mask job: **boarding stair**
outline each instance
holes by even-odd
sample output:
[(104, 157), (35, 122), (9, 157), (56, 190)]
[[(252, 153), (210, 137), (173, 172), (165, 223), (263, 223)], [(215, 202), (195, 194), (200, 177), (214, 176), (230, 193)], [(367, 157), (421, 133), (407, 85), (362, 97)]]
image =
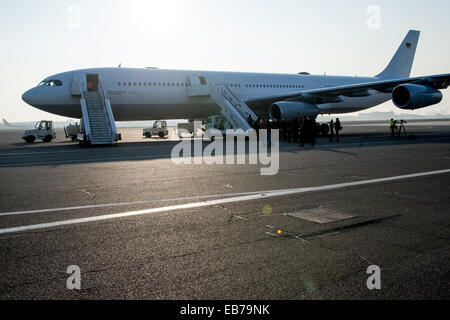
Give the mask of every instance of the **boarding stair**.
[(109, 99), (106, 94), (103, 83), (98, 83), (98, 91), (85, 91), (81, 90), (82, 94), (81, 103), (84, 128), (83, 142), (93, 145), (112, 145), (121, 139), (120, 135), (117, 130)]
[(251, 109), (225, 84), (216, 84), (203, 76), (189, 76), (190, 87), (188, 89), (188, 96), (193, 97), (203, 97), (210, 96), (220, 108), (222, 114), (232, 126), (234, 130), (241, 129), (246, 131), (252, 128), (248, 121), (251, 117), (253, 123), (257, 120), (257, 117)]
[(225, 84), (217, 84), (209, 83), (210, 89), (210, 96), (216, 103), (220, 107), (222, 115), (230, 122), (235, 130), (240, 129), (246, 131), (253, 128), (252, 127), (248, 120), (251, 118), (254, 123), (257, 119), (257, 117), (251, 109)]

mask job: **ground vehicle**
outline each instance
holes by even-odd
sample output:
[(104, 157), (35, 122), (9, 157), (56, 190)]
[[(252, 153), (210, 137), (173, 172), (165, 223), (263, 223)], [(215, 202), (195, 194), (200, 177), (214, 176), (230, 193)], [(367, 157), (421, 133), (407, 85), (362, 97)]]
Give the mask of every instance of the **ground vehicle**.
[(53, 126), (53, 121), (42, 120), (44, 121), (37, 122), (35, 127), (36, 128), (31, 130), (27, 130), (23, 133), (22, 138), (28, 143), (32, 143), (36, 141), (34, 140), (40, 139), (44, 142), (50, 142), (54, 139), (56, 138), (56, 133)]
[(213, 129), (218, 131), (221, 132), (223, 137), (226, 138), (226, 131), (229, 130), (233, 130), (232, 126), (225, 117), (221, 116), (210, 116), (208, 121), (205, 125), (205, 129), (204, 138), (207, 140), (215, 140), (215, 137), (212, 137), (211, 134)]
[(166, 137), (168, 135), (168, 131), (167, 122), (165, 121), (155, 121), (153, 127), (151, 128), (147, 128), (143, 129), (143, 135), (147, 138), (151, 138), (152, 136), (156, 136), (156, 135), (162, 138)]
[(194, 128), (194, 122), (190, 121), (192, 122), (184, 123), (178, 123), (177, 126), (177, 131), (179, 138), (182, 138), (182, 131), (183, 133), (188, 132), (189, 134), (193, 134), (195, 129)]
[(64, 130), (66, 138), (71, 138), (72, 141), (76, 141), (77, 139), (77, 135), (81, 132), (80, 129), (80, 125), (77, 123), (73, 124), (68, 125), (70, 126), (64, 127)]

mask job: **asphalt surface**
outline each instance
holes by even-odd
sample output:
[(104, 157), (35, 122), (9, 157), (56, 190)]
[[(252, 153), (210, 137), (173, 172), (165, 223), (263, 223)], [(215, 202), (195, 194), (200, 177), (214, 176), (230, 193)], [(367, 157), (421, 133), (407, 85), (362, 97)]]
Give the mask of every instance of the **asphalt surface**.
[[(408, 123), (407, 131), (417, 139), (390, 140), (387, 126), (375, 123), (343, 123), (344, 131), (340, 144), (319, 138), (315, 147), (300, 148), (298, 144), (282, 142), (280, 148), (280, 170), (276, 176), (260, 176), (261, 165), (176, 165), (169, 159), (176, 142), (171, 139), (142, 139), (140, 129), (120, 129), (125, 139), (116, 147), (80, 148), (57, 131), (58, 138), (50, 144), (38, 143), (27, 145), (20, 140), (21, 130), (0, 131), (0, 299), (450, 299), (450, 201), (449, 172), (327, 189), (331, 185), (450, 169), (450, 121)], [(81, 270), (81, 290), (67, 290), (67, 267), (77, 265)], [(345, 215), (347, 219), (321, 224), (292, 215), (308, 214), (313, 217), (321, 213)], [(381, 270), (381, 290), (368, 290), (366, 283), (368, 278), (367, 267), (377, 265)], [(267, 191), (322, 186), (314, 192), (301, 191), (273, 196)], [(260, 197), (241, 198), (251, 192), (261, 192)], [(27, 227), (56, 221), (55, 226)], [(133, 216), (138, 210), (156, 209)], [(78, 219), (100, 217), (97, 221)], [(220, 200), (204, 204), (204, 200)]]

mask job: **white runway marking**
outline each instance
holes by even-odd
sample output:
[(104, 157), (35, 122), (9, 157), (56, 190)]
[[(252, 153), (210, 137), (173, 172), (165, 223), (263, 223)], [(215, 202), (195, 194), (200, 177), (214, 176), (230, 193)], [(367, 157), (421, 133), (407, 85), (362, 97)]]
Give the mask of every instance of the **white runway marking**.
[(23, 215), (30, 214), (48, 213), (78, 210), (111, 207), (126, 206), (147, 204), (154, 203), (158, 203), (175, 201), (196, 200), (200, 199), (219, 198), (234, 196), (239, 196), (255, 194), (261, 193), (256, 191), (257, 192), (233, 193), (225, 194), (209, 195), (199, 196), (185, 197), (164, 199), (129, 202), (114, 203), (93, 205), (78, 206), (57, 208), (34, 210), (19, 211), (13, 212), (8, 212), (0, 213), (0, 217), (5, 216)]
[(427, 172), (398, 176), (375, 179), (353, 182), (323, 186), (302, 188), (260, 192), (255, 194), (251, 194), (242, 196), (234, 196), (229, 198), (191, 203), (136, 211), (90, 217), (52, 222), (47, 223), (23, 226), (0, 229), (0, 234), (17, 233), (17, 232), (35, 230), (70, 225), (121, 218), (180, 210), (185, 209), (189, 209), (212, 206), (222, 204), (246, 201), (297, 194), (341, 189), (351, 187), (375, 184), (386, 182), (392, 182), (402, 180), (450, 173), (450, 169)]

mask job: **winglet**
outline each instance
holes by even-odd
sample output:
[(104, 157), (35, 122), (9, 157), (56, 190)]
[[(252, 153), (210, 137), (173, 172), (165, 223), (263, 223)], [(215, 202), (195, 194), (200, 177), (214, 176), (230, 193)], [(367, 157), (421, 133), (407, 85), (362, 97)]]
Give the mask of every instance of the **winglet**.
[(389, 79), (406, 78), (410, 77), (410, 75), (420, 34), (420, 31), (410, 30), (387, 67), (383, 72), (376, 76), (377, 78), (384, 79)]

